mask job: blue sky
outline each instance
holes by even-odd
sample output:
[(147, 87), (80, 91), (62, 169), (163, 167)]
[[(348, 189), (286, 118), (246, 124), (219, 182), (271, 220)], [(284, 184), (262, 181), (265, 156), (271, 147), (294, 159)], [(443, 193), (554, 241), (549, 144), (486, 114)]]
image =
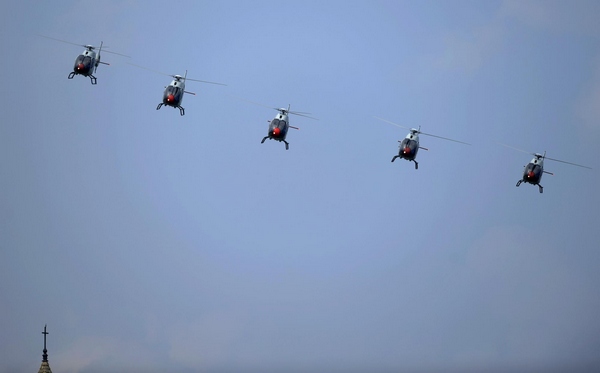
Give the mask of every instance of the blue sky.
[[(600, 329), (598, 205), (600, 118), (600, 3), (587, 1), (220, 2), (65, 1), (56, 3), (27, 1), (7, 3), (2, 13), (3, 89), (0, 128), (2, 190), (0, 200), (0, 316), (5, 320), (0, 338), (0, 372), (27, 372), (40, 368), (43, 324), (48, 324), (50, 365), (54, 371), (81, 373), (136, 371), (154, 372), (359, 371), (591, 368), (599, 368)], [(102, 54), (111, 65), (98, 67), (96, 87), (83, 77), (66, 78), (82, 48), (42, 38), (38, 34), (82, 44), (104, 45), (131, 58)], [(226, 87), (188, 82), (184, 117), (171, 108), (155, 109), (170, 78), (133, 67), (128, 62), (191, 78), (226, 83)], [(374, 115), (430, 133), (471, 143), (471, 147), (422, 135), (418, 170), (405, 160), (390, 161), (406, 131), (377, 120)], [(498, 142), (594, 168), (590, 170), (547, 161), (543, 195), (532, 185), (514, 186), (531, 156), (499, 146)], [(274, 141), (260, 142), (276, 112), (243, 100), (312, 113), (319, 121), (293, 116), (290, 123), (302, 129), (289, 133), (290, 150)]]

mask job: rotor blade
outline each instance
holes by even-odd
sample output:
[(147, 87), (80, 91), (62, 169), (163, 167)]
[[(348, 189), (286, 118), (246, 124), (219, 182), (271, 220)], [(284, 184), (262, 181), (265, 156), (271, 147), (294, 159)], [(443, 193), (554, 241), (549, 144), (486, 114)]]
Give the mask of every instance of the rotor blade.
[[(130, 58), (131, 58), (130, 56), (115, 52), (113, 52), (105, 49), (103, 50), (107, 53), (109, 53), (125, 57)], [(107, 48), (106, 46), (103, 48)]]
[[(59, 39), (46, 36), (39, 34), (36, 35), (42, 37), (49, 39), (65, 43), (86, 48), (88, 48), (88, 45), (80, 44), (75, 43)], [(104, 50), (105, 52), (114, 54), (129, 58), (131, 58), (131, 57), (126, 55), (115, 52), (109, 51), (105, 49)], [(105, 48), (109, 48), (106, 46), (102, 47), (102, 44), (100, 48), (100, 49)], [(95, 47), (91, 46), (93, 50)]]
[(508, 148), (510, 148), (517, 151), (525, 153), (531, 155), (535, 155), (537, 154), (533, 153), (517, 148), (514, 147), (506, 144), (500, 143), (498, 143), (499, 145), (504, 146)]
[(398, 124), (382, 118), (375, 116), (373, 117), (389, 124), (391, 124), (393, 125), (401, 128), (410, 130), (410, 128), (406, 127), (403, 126)]
[(589, 169), (593, 169), (590, 167), (574, 163), (569, 162), (556, 159), (551, 158), (549, 157), (545, 157), (545, 159), (546, 159), (559, 162), (576, 166)]
[(450, 141), (451, 141), (468, 145), (470, 145), (472, 144), (468, 143), (452, 139), (435, 135), (430, 134), (418, 131), (420, 132), (418, 133), (425, 135), (438, 138), (443, 139)]
[(127, 62), (127, 64), (140, 68), (156, 73), (161, 75), (165, 75), (170, 77), (174, 77), (173, 75), (169, 74), (159, 71), (155, 70), (139, 65)]
[(299, 130), (300, 128), (292, 126), (289, 126), (289, 128), (293, 128), (294, 129)]
[(187, 91), (184, 91), (184, 93), (191, 94), (192, 95), (196, 95), (196, 93)]
[(186, 81), (192, 81), (205, 83), (218, 85), (227, 86), (226, 84), (214, 82), (207, 81), (194, 79), (188, 78), (187, 77)]
[(296, 111), (286, 110), (289, 114), (290, 113), (298, 115), (311, 115), (311, 113), (305, 112)]
[(50, 37), (39, 34), (36, 35), (42, 37), (49, 39), (61, 42), (73, 45), (80, 46), (85, 48), (86, 46), (87, 45), (79, 44), (63, 40)]
[(230, 97), (236, 98), (236, 99), (250, 103), (255, 105), (272, 109), (281, 112), (282, 110), (289, 114), (292, 114), (305, 117), (316, 120), (319, 118), (315, 118), (308, 115), (309, 113), (299, 112), (291, 112), (286, 109), (282, 108), (277, 108), (273, 107), (260, 103), (259, 103), (252, 101), (239, 97), (230, 95)]
[(308, 115), (302, 114), (298, 112), (288, 112), (288, 114), (291, 114), (304, 117), (309, 118), (314, 120), (318, 120), (319, 119)]
[(278, 108), (274, 108), (270, 106), (252, 101), (239, 97), (230, 95), (229, 96), (239, 100), (259, 106), (268, 108), (270, 109), (279, 110)]

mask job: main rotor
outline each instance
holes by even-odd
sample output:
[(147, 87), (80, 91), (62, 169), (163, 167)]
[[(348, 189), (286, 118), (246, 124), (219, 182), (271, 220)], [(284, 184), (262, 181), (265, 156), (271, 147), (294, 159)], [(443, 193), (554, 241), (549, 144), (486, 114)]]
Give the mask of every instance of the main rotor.
[[(75, 43), (72, 42), (59, 39), (50, 37), (44, 35), (38, 34), (38, 36), (49, 39), (68, 44), (72, 45), (79, 46), (86, 48), (88, 51), (92, 51), (98, 48), (94, 46), (87, 44), (87, 45)], [(104, 52), (122, 56), (124, 57), (131, 58), (130, 56), (115, 52), (114, 52), (104, 49), (109, 47), (105, 46), (102, 46), (102, 41), (100, 49)]]
[(502, 143), (498, 143), (499, 145), (524, 153), (532, 155), (537, 159), (535, 160), (541, 160), (539, 159), (545, 160), (545, 159), (553, 161), (572, 165), (584, 168), (591, 169), (591, 167), (586, 166), (579, 164), (565, 161), (553, 158), (547, 157), (546, 158), (546, 153), (545, 151), (543, 155), (539, 153), (533, 153)]
[(409, 130), (412, 135), (416, 135), (420, 134), (433, 137), (442, 139), (467, 145), (471, 145), (472, 144), (461, 141), (455, 140), (450, 138), (444, 137), (439, 136), (428, 133), (425, 133), (420, 130), (420, 125), (418, 129), (406, 127), (380, 117), (374, 116), (374, 118), (401, 128)]
[(204, 83), (218, 85), (226, 86), (226, 84), (215, 82), (195, 79), (187, 78), (187, 69), (186, 71), (186, 75), (182, 76), (178, 74), (170, 74), (143, 66), (131, 63), (127, 63), (130, 65), (143, 69), (153, 72), (157, 74), (163, 75), (171, 77), (177, 81), (178, 82), (187, 81), (191, 81)]
[[(319, 120), (309, 115), (310, 113), (305, 112), (293, 111), (290, 110), (291, 105), (289, 104), (288, 103), (288, 108), (272, 108), (275, 110), (279, 111), (281, 115), (295, 115), (305, 117), (312, 119)], [(265, 105), (260, 105), (263, 106)]]

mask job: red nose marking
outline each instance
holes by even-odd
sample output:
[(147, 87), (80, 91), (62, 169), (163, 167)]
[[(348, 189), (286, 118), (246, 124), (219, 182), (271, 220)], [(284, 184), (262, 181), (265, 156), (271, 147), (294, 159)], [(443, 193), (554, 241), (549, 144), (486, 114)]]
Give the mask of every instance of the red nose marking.
[(529, 171), (528, 176), (529, 178), (533, 178), (534, 176), (534, 172), (533, 171)]
[(281, 131), (280, 128), (274, 128), (273, 131), (273, 135), (275, 136), (279, 136)]
[(406, 154), (410, 154), (411, 150), (410, 147), (405, 147), (403, 151), (405, 155)]
[(174, 100), (174, 96), (173, 94), (169, 94), (167, 97), (167, 102), (173, 102)]
[(78, 64), (77, 68), (78, 70), (82, 70), (84, 69), (84, 65), (85, 64), (82, 63)]

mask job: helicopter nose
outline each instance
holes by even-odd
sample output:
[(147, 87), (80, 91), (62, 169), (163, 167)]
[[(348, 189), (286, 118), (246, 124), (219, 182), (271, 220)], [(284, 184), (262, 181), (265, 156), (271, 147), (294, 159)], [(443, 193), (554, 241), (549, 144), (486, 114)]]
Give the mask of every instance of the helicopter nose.
[(405, 147), (403, 151), (404, 154), (410, 154), (411, 152), (411, 151), (410, 147)]
[(84, 65), (85, 64), (82, 63), (78, 64), (77, 68), (78, 70), (82, 70), (84, 69)]
[(174, 100), (174, 96), (173, 94), (169, 94), (167, 97), (167, 102), (173, 102)]
[(274, 128), (272, 132), (273, 132), (273, 136), (279, 136), (281, 131), (279, 128)]
[(533, 171), (529, 171), (527, 176), (529, 177), (527, 178), (532, 178), (534, 177), (534, 173)]

